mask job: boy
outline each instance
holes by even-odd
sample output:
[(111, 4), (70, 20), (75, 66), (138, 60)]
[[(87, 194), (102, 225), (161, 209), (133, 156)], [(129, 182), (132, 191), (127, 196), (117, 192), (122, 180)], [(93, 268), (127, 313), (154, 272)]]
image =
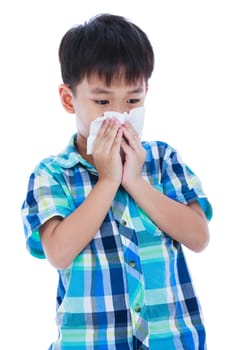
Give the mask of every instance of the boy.
[[(66, 149), (61, 153), (43, 160), (35, 169), (29, 180), (28, 193), (22, 207), (22, 213), (28, 249), (33, 256), (47, 258), (58, 271), (59, 279), (57, 294), (57, 324), (59, 332), (58, 338), (49, 349), (69, 350), (73, 349), (134, 350), (144, 349), (169, 350), (177, 349), (200, 350), (205, 349), (205, 333), (199, 303), (195, 294), (182, 250), (182, 244), (194, 251), (201, 251), (207, 246), (209, 238), (208, 221), (211, 217), (211, 207), (202, 189), (199, 179), (182, 161), (175, 149), (163, 142), (141, 142), (138, 134), (129, 122), (121, 123), (113, 114), (129, 112), (144, 106), (149, 80), (153, 70), (154, 58), (152, 47), (144, 32), (123, 17), (105, 14), (95, 17), (85, 24), (70, 29), (64, 36), (60, 44), (59, 53), (63, 83), (59, 89), (62, 104), (67, 112), (76, 114), (77, 132), (71, 139)], [(91, 122), (108, 111), (112, 111), (112, 117), (104, 119), (93, 145), (93, 152), (87, 155), (87, 141)]]

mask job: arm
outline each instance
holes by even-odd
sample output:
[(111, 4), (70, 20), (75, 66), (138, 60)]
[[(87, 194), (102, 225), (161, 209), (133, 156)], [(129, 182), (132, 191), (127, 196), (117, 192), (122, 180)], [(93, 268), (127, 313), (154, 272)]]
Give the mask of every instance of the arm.
[[(94, 237), (102, 223), (112, 203), (114, 197), (120, 184), (122, 175), (122, 166), (119, 149), (122, 135), (122, 131), (119, 127), (119, 123), (106, 121), (100, 131), (95, 146), (93, 155), (96, 167), (99, 173), (99, 180), (85, 201), (70, 215), (64, 219), (57, 217), (51, 218), (41, 227), (40, 231), (42, 243), (46, 256), (53, 266), (59, 269), (63, 269), (70, 265), (73, 260), (85, 247)], [(90, 213), (94, 214), (90, 220)]]
[(197, 252), (201, 251), (207, 246), (209, 239), (209, 234), (207, 221), (203, 212), (198, 203), (194, 202), (188, 205), (181, 204), (167, 197), (142, 179), (138, 179), (138, 181), (131, 181), (129, 185), (125, 184), (125, 187), (138, 204), (149, 216), (161, 230), (190, 249)]
[[(117, 183), (103, 180), (98, 182), (84, 202), (73, 213), (63, 220), (59, 217), (55, 217), (49, 220), (41, 227), (40, 231), (43, 248), (48, 259), (52, 265), (59, 269), (63, 269), (69, 265), (73, 260), (93, 238), (103, 221), (111, 205), (113, 199), (118, 187)], [(90, 213), (94, 213), (91, 218), (90, 217)]]
[(208, 223), (202, 210), (198, 203), (194, 202), (188, 205), (181, 204), (161, 193), (155, 188), (144, 180), (141, 175), (141, 170), (145, 157), (145, 151), (142, 147), (138, 138), (133, 129), (127, 124), (124, 129), (124, 135), (128, 141), (129, 145), (122, 140), (122, 146), (126, 155), (126, 161), (124, 165), (122, 184), (126, 190), (135, 200), (138, 204), (156, 224), (160, 229), (175, 240), (176, 240), (183, 244), (190, 249), (197, 252), (201, 251), (207, 246), (209, 239)]

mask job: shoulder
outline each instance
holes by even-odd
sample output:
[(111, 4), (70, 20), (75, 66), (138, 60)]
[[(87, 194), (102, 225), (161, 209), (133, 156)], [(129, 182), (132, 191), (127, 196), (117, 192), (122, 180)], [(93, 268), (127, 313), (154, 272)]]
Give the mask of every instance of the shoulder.
[(176, 150), (171, 146), (167, 143), (163, 141), (143, 141), (142, 144), (145, 149), (147, 152), (147, 156), (148, 160), (152, 158), (153, 159), (157, 159), (164, 160), (168, 158), (172, 155), (172, 153), (176, 152)]
[(38, 163), (34, 169), (34, 173), (36, 174), (43, 173), (49, 173), (56, 174), (64, 172), (64, 169), (71, 169), (80, 162), (80, 156), (77, 151), (74, 142), (76, 133), (71, 138), (67, 146), (59, 153), (55, 155), (51, 155), (43, 159)]
[(42, 159), (34, 168), (32, 174), (34, 174), (34, 176), (37, 176), (41, 174), (54, 174), (58, 172), (60, 172), (59, 168), (57, 165), (56, 158), (58, 157), (54, 156), (49, 156), (49, 157)]

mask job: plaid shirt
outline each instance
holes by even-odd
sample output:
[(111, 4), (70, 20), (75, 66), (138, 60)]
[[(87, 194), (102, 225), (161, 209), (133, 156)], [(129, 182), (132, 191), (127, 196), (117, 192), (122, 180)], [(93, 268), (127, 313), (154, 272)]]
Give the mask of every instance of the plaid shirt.
[[(172, 350), (205, 350), (205, 334), (199, 302), (195, 294), (181, 245), (162, 232), (137, 205), (124, 189), (120, 187), (101, 226), (93, 239), (75, 259), (69, 267), (63, 270), (58, 270), (59, 278), (57, 293), (57, 315), (56, 320), (59, 331), (59, 338), (51, 345), (50, 350), (95, 350), (137, 350), (141, 349)], [(74, 146), (74, 135), (67, 147), (61, 154), (43, 160), (35, 169), (29, 180), (27, 197), (22, 206), (22, 215), (28, 250), (33, 255), (39, 258), (45, 258), (39, 235), (39, 227), (53, 216), (67, 217), (84, 201), (98, 180), (96, 169), (82, 158)], [(176, 201), (186, 204), (196, 200), (200, 204), (208, 219), (212, 217), (212, 209), (203, 191), (199, 179), (181, 160), (178, 153), (165, 142), (142, 142), (147, 154), (142, 171), (144, 179), (157, 189)], [(94, 213), (90, 213), (90, 219)]]

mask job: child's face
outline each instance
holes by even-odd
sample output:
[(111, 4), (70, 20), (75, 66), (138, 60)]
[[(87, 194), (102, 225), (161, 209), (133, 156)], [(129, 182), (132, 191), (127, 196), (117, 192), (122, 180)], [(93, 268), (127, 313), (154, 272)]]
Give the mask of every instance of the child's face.
[(79, 135), (87, 138), (89, 134), (90, 123), (97, 118), (103, 115), (104, 112), (109, 111), (114, 111), (122, 113), (127, 112), (134, 108), (139, 107), (144, 105), (147, 89), (146, 81), (140, 81), (131, 85), (127, 85), (123, 79), (114, 83), (114, 81), (111, 86), (107, 86), (98, 76), (94, 75), (89, 78), (85, 78), (81, 83), (77, 85), (75, 96), (72, 93), (70, 104), (73, 108), (68, 110), (66, 105), (64, 103), (61, 91), (62, 85), (60, 88), (60, 92), (63, 105), (67, 111), (76, 114), (77, 124), (77, 130)]

